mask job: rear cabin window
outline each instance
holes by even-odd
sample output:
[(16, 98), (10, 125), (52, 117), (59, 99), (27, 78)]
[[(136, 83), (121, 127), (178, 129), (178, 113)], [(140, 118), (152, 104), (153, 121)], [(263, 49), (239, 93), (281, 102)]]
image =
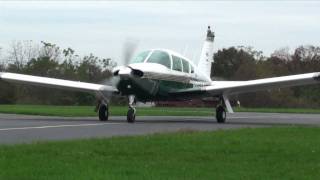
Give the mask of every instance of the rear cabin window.
[(183, 72), (188, 73), (189, 73), (189, 64), (186, 60), (182, 59), (183, 68)]
[(131, 60), (131, 63), (143, 63), (146, 57), (149, 55), (150, 51), (145, 51), (140, 53)]
[(191, 69), (191, 73), (194, 73), (194, 67), (191, 65), (190, 64)]
[(155, 50), (157, 51), (153, 51), (151, 55), (148, 59), (147, 62), (150, 63), (155, 63), (163, 65), (170, 69), (171, 67), (171, 62), (170, 57), (166, 52)]
[(178, 71), (182, 71), (182, 66), (181, 59), (179, 57), (173, 56), (172, 57), (173, 66), (172, 69)]

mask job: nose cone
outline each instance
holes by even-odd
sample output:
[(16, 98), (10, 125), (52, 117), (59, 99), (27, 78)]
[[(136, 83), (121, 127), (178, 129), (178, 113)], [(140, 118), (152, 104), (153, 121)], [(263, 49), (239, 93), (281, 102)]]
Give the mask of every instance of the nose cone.
[(124, 67), (120, 69), (118, 73), (120, 76), (125, 77), (129, 77), (131, 75), (132, 69), (128, 67)]

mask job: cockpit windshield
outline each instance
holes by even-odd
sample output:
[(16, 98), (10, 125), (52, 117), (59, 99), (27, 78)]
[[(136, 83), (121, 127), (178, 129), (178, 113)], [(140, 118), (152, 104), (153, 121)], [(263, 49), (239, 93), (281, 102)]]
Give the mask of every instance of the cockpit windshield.
[(149, 55), (150, 51), (145, 51), (140, 53), (132, 59), (130, 63), (143, 63), (147, 56)]
[(153, 51), (149, 58), (148, 57), (147, 63), (155, 63), (163, 65), (170, 69), (171, 69), (171, 62), (169, 54), (166, 52), (158, 50), (154, 50), (156, 51)]

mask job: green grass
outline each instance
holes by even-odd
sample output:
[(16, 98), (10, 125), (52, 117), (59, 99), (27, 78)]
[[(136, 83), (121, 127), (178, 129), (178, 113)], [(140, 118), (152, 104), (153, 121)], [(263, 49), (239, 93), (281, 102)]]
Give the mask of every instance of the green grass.
[(105, 139), (97, 139), (55, 142), (50, 142), (21, 145), (0, 146), (0, 179), (86, 179), (135, 179), (139, 180), (146, 179), (246, 179), (320, 179), (320, 129), (315, 127), (274, 127), (268, 128), (229, 130), (224, 130), (213, 132), (194, 132), (190, 131), (168, 134), (161, 134), (131, 137), (117, 137)]
[[(0, 113), (22, 114), (33, 115), (58, 116), (64, 116), (68, 117), (75, 116), (97, 116), (97, 113), (94, 112), (94, 106), (60, 106), (38, 105), (0, 105)], [(137, 115), (140, 116), (213, 116), (215, 112), (215, 108), (185, 107), (137, 107)], [(320, 113), (320, 109), (315, 109), (281, 108), (235, 108), (235, 112), (265, 112), (269, 113), (273, 112), (284, 113)], [(111, 106), (109, 110), (111, 116), (126, 116), (127, 110), (127, 106)]]

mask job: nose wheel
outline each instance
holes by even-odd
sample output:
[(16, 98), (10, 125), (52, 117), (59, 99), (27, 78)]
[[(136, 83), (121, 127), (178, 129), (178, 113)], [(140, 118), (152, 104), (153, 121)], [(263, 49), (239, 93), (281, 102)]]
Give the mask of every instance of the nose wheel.
[(127, 113), (127, 122), (132, 123), (136, 122), (135, 121), (136, 112), (135, 108), (129, 107), (129, 109)]
[(136, 113), (136, 109), (134, 107), (135, 97), (132, 95), (131, 95), (128, 97), (129, 101), (129, 108), (127, 114), (127, 122), (132, 123), (136, 122), (135, 121)]

